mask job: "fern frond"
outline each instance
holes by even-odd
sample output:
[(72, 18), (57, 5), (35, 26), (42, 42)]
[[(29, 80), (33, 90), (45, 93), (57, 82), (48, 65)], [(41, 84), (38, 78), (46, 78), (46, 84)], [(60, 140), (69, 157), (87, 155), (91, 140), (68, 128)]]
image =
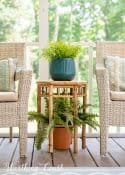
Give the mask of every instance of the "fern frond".
[(35, 143), (37, 150), (41, 149), (41, 146), (45, 139), (47, 138), (48, 132), (47, 133), (48, 128), (48, 124), (42, 123), (44, 122), (39, 122), (38, 125), (37, 132), (35, 140)]

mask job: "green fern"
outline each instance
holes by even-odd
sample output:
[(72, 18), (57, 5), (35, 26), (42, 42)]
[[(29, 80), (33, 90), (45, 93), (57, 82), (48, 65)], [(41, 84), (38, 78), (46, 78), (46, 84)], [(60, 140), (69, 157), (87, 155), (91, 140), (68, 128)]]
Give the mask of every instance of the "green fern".
[(38, 124), (37, 132), (35, 142), (36, 147), (38, 150), (41, 149), (41, 143), (43, 143), (46, 138), (47, 138), (48, 132), (47, 133), (48, 129), (48, 123), (43, 123), (41, 120)]
[[(46, 97), (45, 101), (46, 101), (45, 111), (45, 115), (37, 112), (29, 112), (28, 114), (29, 118), (28, 116), (29, 121), (33, 121), (34, 120), (36, 121), (38, 126), (37, 128), (37, 132), (36, 136), (35, 143), (37, 149), (40, 149), (42, 144), (47, 137), (48, 139), (49, 134), (52, 129), (56, 127), (56, 125), (60, 125), (71, 130), (73, 129), (73, 124), (75, 124), (78, 126), (80, 126), (84, 124), (87, 124), (96, 130), (99, 125), (96, 119), (98, 115), (84, 112), (84, 107), (79, 104), (78, 105), (78, 118), (74, 117), (73, 106), (73, 102), (69, 99), (61, 99), (63, 98), (54, 99), (54, 104), (53, 117), (49, 123), (48, 110), (48, 100)], [(86, 105), (89, 106), (91, 105)]]
[(43, 114), (32, 111), (33, 112), (29, 112), (28, 115), (28, 120), (31, 121), (36, 120), (37, 124), (37, 132), (35, 140), (35, 144), (37, 149), (40, 149), (41, 147), (41, 142), (42, 144), (47, 137), (48, 133), (48, 128), (49, 118), (44, 115)]

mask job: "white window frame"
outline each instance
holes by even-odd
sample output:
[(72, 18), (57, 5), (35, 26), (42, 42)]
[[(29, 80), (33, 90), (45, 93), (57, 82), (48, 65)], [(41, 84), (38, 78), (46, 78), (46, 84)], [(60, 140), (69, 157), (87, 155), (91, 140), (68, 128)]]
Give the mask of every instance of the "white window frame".
[(49, 30), (48, 17), (48, 6), (49, 8), (48, 0), (39, 0), (40, 9), (39, 12), (39, 44), (40, 48), (43, 48), (47, 45), (48, 41), (49, 37), (48, 39), (49, 34)]

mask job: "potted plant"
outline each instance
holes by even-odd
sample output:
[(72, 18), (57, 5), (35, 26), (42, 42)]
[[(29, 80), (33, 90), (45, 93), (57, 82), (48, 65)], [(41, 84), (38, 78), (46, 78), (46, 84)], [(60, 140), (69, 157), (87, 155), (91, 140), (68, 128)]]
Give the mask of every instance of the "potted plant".
[[(40, 113), (34, 112), (29, 112), (29, 120), (36, 120), (36, 121), (38, 125), (36, 137), (36, 148), (39, 149), (41, 148), (41, 145), (43, 142), (48, 136), (50, 131), (54, 128), (53, 134), (53, 138), (54, 148), (59, 149), (68, 149), (71, 143), (72, 139), (72, 128), (74, 116), (72, 114), (72, 104), (69, 103), (71, 102), (67, 99), (57, 98), (59, 99), (54, 99), (54, 103), (53, 118), (49, 124), (48, 109), (48, 99), (46, 99), (45, 115), (44, 113), (44, 115)], [(81, 125), (79, 122), (79, 127)], [(78, 122), (80, 121), (76, 121)], [(65, 139), (65, 143), (64, 141)]]
[(75, 67), (75, 62), (74, 60), (78, 55), (80, 51), (80, 46), (77, 46), (72, 44), (66, 43), (62, 41), (58, 41), (54, 42), (50, 42), (47, 48), (44, 48), (42, 51), (42, 56), (49, 61), (49, 71), (50, 75), (53, 80), (68, 81), (73, 80), (74, 77), (76, 72)]
[[(83, 112), (83, 108), (80, 104), (78, 107), (79, 111), (78, 112), (78, 116), (80, 117), (76, 118), (74, 117), (72, 108), (73, 102), (71, 101), (72, 100), (59, 98), (54, 100), (54, 109), (53, 118), (49, 124), (48, 111), (48, 103), (46, 99), (46, 104), (45, 115), (35, 112), (30, 112), (28, 113), (30, 122), (32, 120), (36, 120), (36, 121), (38, 125), (36, 137), (36, 148), (39, 149), (41, 148), (41, 145), (46, 138), (48, 138), (50, 130), (54, 128), (53, 136), (54, 144), (54, 148), (59, 149), (68, 149), (70, 146), (72, 139), (72, 135), (73, 123), (78, 124), (76, 125), (80, 126), (83, 124), (87, 124), (93, 128), (96, 129), (98, 125), (98, 123), (96, 120), (97, 115), (95, 114), (87, 113)], [(61, 126), (62, 127), (57, 127), (57, 126)], [(65, 143), (64, 141), (65, 139)]]

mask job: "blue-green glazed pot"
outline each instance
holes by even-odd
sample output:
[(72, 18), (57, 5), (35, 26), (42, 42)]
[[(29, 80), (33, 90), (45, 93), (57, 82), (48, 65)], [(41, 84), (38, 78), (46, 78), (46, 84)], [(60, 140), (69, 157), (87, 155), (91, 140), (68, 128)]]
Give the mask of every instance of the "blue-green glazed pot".
[(75, 67), (75, 63), (74, 59), (70, 58), (60, 58), (62, 59), (57, 59), (53, 60), (50, 62), (50, 66), (49, 69), (51, 78), (56, 81), (69, 81), (73, 80), (76, 72)]

